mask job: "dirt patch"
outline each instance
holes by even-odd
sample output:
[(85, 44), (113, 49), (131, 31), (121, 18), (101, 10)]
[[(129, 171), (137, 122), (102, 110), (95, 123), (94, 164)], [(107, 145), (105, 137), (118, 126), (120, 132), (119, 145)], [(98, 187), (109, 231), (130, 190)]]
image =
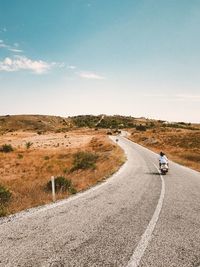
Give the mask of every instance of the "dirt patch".
[(0, 145), (7, 144), (11, 144), (14, 148), (21, 149), (26, 148), (26, 144), (30, 141), (32, 148), (39, 149), (54, 149), (58, 147), (64, 148), (67, 147), (73, 148), (82, 147), (91, 141), (90, 140), (96, 135), (89, 134), (89, 135), (83, 132), (79, 131), (74, 131), (76, 132), (62, 133), (47, 133), (40, 135), (36, 133), (32, 132), (24, 132), (8, 133), (2, 136), (0, 141)]

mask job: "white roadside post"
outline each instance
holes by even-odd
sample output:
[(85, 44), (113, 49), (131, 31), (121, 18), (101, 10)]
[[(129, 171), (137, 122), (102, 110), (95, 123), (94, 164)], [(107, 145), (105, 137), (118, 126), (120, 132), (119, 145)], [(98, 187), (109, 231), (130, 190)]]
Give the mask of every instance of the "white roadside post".
[(55, 181), (54, 176), (51, 177), (52, 191), (52, 197), (54, 203), (56, 199), (55, 196)]

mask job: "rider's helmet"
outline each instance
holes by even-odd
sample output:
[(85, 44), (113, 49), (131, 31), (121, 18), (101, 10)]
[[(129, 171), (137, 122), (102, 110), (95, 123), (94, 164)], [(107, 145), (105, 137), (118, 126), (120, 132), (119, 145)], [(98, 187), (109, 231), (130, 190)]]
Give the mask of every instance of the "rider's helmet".
[(163, 152), (160, 152), (160, 155), (161, 157), (165, 155)]

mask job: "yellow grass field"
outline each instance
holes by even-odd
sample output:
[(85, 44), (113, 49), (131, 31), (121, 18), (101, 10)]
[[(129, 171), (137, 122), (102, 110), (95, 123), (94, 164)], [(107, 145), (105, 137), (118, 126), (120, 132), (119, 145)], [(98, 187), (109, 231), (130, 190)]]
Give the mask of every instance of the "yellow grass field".
[[(45, 190), (46, 185), (52, 176), (63, 176), (71, 180), (74, 188), (78, 191), (84, 190), (101, 181), (112, 174), (122, 165), (125, 160), (123, 151), (110, 140), (104, 131), (84, 130), (77, 130), (65, 133), (47, 133), (39, 135), (33, 132), (17, 132), (7, 133), (1, 136), (0, 142), (0, 146), (4, 144), (11, 144), (14, 149), (13, 152), (6, 153), (0, 152), (0, 184), (7, 187), (12, 193), (12, 197), (7, 208), (7, 214), (14, 213), (21, 210), (32, 207), (48, 203), (52, 201), (51, 193)], [(73, 162), (73, 154), (79, 151), (87, 151), (98, 155), (98, 159), (96, 165), (96, 169), (79, 170), (70, 172)], [(67, 197), (69, 193), (60, 192), (55, 197), (59, 199)], [(29, 148), (26, 147), (28, 142), (31, 144)]]
[(200, 130), (181, 129), (167, 128), (158, 127), (153, 129), (149, 129), (145, 131), (139, 131), (133, 130), (129, 131), (130, 133), (130, 139), (158, 153), (162, 150), (168, 157), (168, 158), (178, 163), (189, 167), (195, 170), (200, 171)]

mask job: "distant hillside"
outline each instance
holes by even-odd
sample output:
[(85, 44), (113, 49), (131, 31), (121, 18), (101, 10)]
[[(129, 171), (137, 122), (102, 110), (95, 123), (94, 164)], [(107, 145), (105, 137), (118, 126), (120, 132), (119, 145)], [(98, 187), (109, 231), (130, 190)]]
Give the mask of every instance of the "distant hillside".
[(187, 129), (194, 130), (199, 129), (199, 125), (198, 124), (194, 124), (182, 122), (177, 122), (171, 123), (166, 121), (160, 120), (148, 119), (143, 117), (139, 118), (137, 118), (130, 116), (112, 115), (114, 116), (100, 115), (96, 116), (92, 115), (78, 115), (80, 116), (75, 116), (70, 118), (74, 126), (79, 127), (100, 128), (115, 129), (132, 128), (136, 128), (136, 130), (140, 131), (144, 131), (148, 129), (156, 128), (160, 127), (165, 128), (172, 128)]
[(192, 124), (183, 122), (171, 123), (159, 120), (152, 120), (145, 118), (136, 118), (129, 116), (113, 115), (115, 116), (99, 115), (96, 116), (92, 115), (82, 115), (71, 117), (66, 118), (58, 116), (36, 115), (8, 115), (4, 116), (0, 116), (0, 133), (12, 132), (21, 130), (22, 131), (34, 131), (39, 133), (48, 132), (46, 131), (55, 132), (63, 132), (67, 131), (71, 129), (84, 127), (93, 128), (117, 129), (121, 129), (134, 128), (139, 131), (146, 131), (147, 129), (158, 128), (173, 128), (188, 129), (192, 130), (199, 129), (199, 125)]
[(91, 115), (81, 115), (77, 116), (71, 117), (71, 119), (74, 125), (78, 127), (100, 128), (109, 128), (113, 129), (118, 128), (129, 128), (134, 127), (136, 121), (135, 118), (130, 116), (131, 117), (116, 115), (112, 116), (102, 115), (95, 116)]
[(7, 115), (5, 116), (0, 116), (0, 131), (1, 133), (21, 130), (26, 131), (35, 131), (39, 133), (41, 132), (52, 131), (58, 131), (56, 132), (67, 130), (71, 127), (71, 120), (66, 118), (64, 118), (57, 116), (37, 115)]

